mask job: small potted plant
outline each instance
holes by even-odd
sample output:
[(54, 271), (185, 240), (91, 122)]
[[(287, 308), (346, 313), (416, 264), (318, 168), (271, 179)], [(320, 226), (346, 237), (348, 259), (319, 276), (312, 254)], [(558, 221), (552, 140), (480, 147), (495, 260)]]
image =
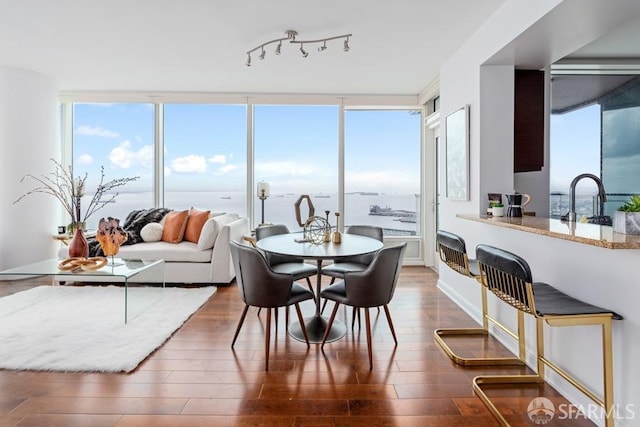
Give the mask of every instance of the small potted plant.
[(613, 227), (614, 231), (619, 233), (636, 235), (640, 234), (640, 195), (633, 195), (624, 205), (620, 206), (614, 214), (613, 221)]
[(496, 217), (503, 217), (504, 215), (504, 207), (503, 203), (499, 202), (492, 202), (491, 205), (491, 211), (493, 216)]

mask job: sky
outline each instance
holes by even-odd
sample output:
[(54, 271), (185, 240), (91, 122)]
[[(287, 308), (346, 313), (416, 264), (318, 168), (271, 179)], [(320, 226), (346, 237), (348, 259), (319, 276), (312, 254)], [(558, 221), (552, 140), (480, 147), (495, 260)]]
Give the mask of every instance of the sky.
[[(199, 191), (244, 190), (246, 183), (247, 151), (246, 105), (166, 104), (164, 112), (164, 159), (165, 191)], [(255, 180), (269, 182), (273, 193), (301, 192), (335, 193), (337, 189), (338, 163), (338, 106), (256, 106), (254, 116), (255, 156)], [(358, 111), (347, 111), (345, 121), (345, 149), (346, 191), (377, 191), (393, 193), (418, 193), (420, 189), (420, 116), (406, 111)], [(106, 180), (123, 177), (140, 176), (139, 180), (128, 186), (129, 190), (151, 190), (154, 152), (154, 112), (152, 104), (75, 104), (74, 109), (74, 175), (89, 173), (89, 187), (98, 178), (100, 165), (105, 166)]]

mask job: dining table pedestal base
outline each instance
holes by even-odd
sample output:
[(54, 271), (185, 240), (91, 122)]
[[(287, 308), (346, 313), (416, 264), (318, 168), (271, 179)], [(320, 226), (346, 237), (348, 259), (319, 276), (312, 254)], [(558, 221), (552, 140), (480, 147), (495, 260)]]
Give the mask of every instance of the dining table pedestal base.
[[(310, 343), (322, 343), (328, 322), (329, 318), (328, 316), (317, 316), (316, 315), (305, 318), (305, 325)], [(331, 342), (339, 340), (346, 335), (346, 325), (341, 321), (334, 319), (332, 327), (326, 342)], [(305, 338), (299, 322), (292, 322), (289, 327), (289, 335), (298, 341), (305, 342)]]

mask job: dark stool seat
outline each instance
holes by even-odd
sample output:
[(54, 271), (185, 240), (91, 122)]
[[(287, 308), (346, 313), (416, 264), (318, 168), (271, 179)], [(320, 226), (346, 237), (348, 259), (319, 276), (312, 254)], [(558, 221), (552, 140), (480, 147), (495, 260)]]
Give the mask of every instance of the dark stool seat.
[(535, 301), (536, 316), (545, 317), (591, 314), (611, 314), (613, 319), (618, 320), (623, 320), (622, 316), (610, 310), (581, 301), (558, 290), (546, 283), (540, 282), (536, 282), (532, 284)]

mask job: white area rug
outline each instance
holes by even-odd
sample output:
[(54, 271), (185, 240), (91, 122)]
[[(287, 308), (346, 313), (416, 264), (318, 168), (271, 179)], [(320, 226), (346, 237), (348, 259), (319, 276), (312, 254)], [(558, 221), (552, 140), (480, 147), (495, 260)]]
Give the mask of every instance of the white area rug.
[(128, 290), (129, 322), (124, 324), (124, 288), (113, 286), (42, 286), (0, 298), (0, 368), (22, 370), (130, 372), (153, 351), (160, 346), (200, 307), (215, 293), (216, 287), (186, 288), (135, 287)]

